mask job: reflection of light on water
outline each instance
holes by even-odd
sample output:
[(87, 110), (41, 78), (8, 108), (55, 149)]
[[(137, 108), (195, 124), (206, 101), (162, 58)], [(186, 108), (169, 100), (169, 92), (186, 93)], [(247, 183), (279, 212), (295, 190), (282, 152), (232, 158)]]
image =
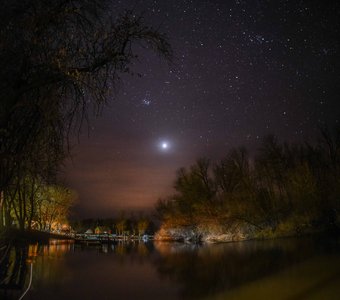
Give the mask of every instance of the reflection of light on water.
[(73, 249), (74, 245), (74, 242), (71, 240), (50, 240), (50, 243), (47, 245), (43, 246), (43, 255), (45, 256), (60, 257), (64, 255), (66, 253)]
[[(68, 242), (54, 241), (48, 246), (31, 245), (28, 252), (32, 255), (40, 254), (35, 258), (33, 282), (35, 299), (49, 299), (45, 297), (52, 289), (56, 294), (53, 299), (62, 299), (66, 295), (71, 299), (104, 299), (108, 297), (120, 299), (135, 299), (133, 293), (138, 293), (138, 298), (149, 299), (176, 299), (181, 298), (177, 291), (181, 291), (187, 298), (198, 299), (205, 297), (209, 299), (282, 299), (282, 297), (293, 299), (337, 299), (340, 292), (340, 267), (339, 246), (309, 239), (285, 239), (274, 241), (260, 241), (207, 245), (198, 245), (179, 243), (158, 243), (152, 244), (121, 242), (88, 247)], [(80, 289), (76, 284), (86, 282)], [(26, 288), (29, 279), (27, 272)]]
[(39, 244), (37, 243), (38, 244), (33, 244), (29, 245), (27, 253), (27, 259), (26, 261), (29, 265), (30, 270), (29, 275), (29, 279), (28, 286), (20, 297), (19, 300), (23, 299), (30, 289), (32, 284), (33, 276), (33, 265), (35, 261), (35, 258), (38, 257), (39, 249)]
[(149, 253), (149, 251), (146, 246), (145, 243), (139, 243), (137, 246), (137, 251), (140, 256), (147, 256)]
[(108, 244), (103, 244), (102, 246), (102, 250), (104, 253), (108, 253)]
[(168, 255), (178, 253), (191, 252), (194, 250), (201, 248), (201, 246), (196, 244), (179, 243), (175, 242), (154, 242), (154, 245), (157, 251), (163, 255)]
[(125, 255), (127, 252), (127, 248), (125, 244), (123, 243), (118, 243), (116, 246), (116, 254), (121, 255)]
[(36, 257), (38, 256), (38, 251), (39, 249), (38, 244), (31, 244), (30, 246), (29, 244), (28, 251), (28, 256), (29, 260), (31, 260)]

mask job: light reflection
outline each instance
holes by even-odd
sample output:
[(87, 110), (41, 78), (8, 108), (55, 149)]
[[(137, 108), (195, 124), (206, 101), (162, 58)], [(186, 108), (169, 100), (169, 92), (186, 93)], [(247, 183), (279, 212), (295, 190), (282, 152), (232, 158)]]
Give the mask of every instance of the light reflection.
[(73, 249), (74, 243), (72, 240), (50, 240), (50, 243), (47, 245), (43, 245), (42, 247), (42, 251), (44, 256), (53, 257), (57, 258), (58, 257), (62, 257), (66, 253)]
[[(245, 290), (253, 295), (252, 300), (262, 293), (251, 282), (261, 282), (267, 293), (286, 289), (291, 285), (298, 291), (300, 283), (306, 286), (312, 286), (317, 280), (318, 274), (322, 274), (324, 279), (330, 278), (335, 283), (340, 283), (338, 278), (331, 271), (337, 270), (340, 263), (339, 244), (310, 239), (289, 239), (277, 241), (262, 241), (208, 245), (198, 245), (179, 243), (142, 243), (120, 242), (87, 247), (76, 245), (69, 241), (53, 241), (48, 245), (40, 246), (36, 244), (29, 246), (24, 253), (14, 249), (9, 257), (13, 260), (28, 257), (34, 258), (33, 289), (29, 291), (27, 299), (61, 299), (65, 293), (71, 298), (78, 299), (95, 296), (93, 286), (97, 292), (98, 299), (112, 296), (113, 289), (116, 297), (124, 299), (132, 299), (133, 288), (126, 292), (126, 288), (131, 287), (136, 288), (135, 282), (142, 283), (138, 294), (140, 298), (153, 299), (188, 299), (213, 298), (219, 294), (222, 298), (228, 294), (228, 299), (248, 299), (241, 296)], [(22, 271), (15, 273), (16, 268), (10, 268), (8, 272), (14, 272), (13, 278), (20, 278), (20, 273), (27, 274), (26, 263), (19, 265)], [(308, 279), (300, 281), (294, 274), (308, 275), (312, 266), (316, 275)], [(270, 284), (277, 286), (275, 290), (270, 288)], [(22, 289), (27, 286), (27, 281), (20, 288)], [(53, 295), (48, 294), (50, 290), (55, 291)], [(85, 283), (79, 288), (79, 282)], [(157, 293), (163, 297), (156, 297)], [(236, 295), (231, 291), (237, 291)]]
[(28, 250), (28, 260), (32, 260), (38, 256), (39, 248), (39, 244), (37, 243), (38, 244), (29, 245)]

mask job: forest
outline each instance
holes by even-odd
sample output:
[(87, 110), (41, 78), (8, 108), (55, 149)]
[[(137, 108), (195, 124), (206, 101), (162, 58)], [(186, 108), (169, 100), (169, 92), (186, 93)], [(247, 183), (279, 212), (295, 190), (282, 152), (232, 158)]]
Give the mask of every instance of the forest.
[(324, 128), (317, 143), (291, 143), (281, 142), (274, 136), (265, 137), (255, 155), (250, 155), (246, 148), (242, 147), (233, 149), (221, 160), (215, 163), (206, 158), (198, 159), (195, 164), (187, 168), (179, 168), (174, 185), (175, 194), (157, 201), (156, 210), (165, 228), (202, 225), (208, 227), (212, 224), (222, 224), (228, 227), (236, 223), (247, 224), (257, 228), (255, 237), (269, 237), (300, 234), (322, 230), (333, 230), (338, 228), (340, 216), (340, 129), (333, 132)]

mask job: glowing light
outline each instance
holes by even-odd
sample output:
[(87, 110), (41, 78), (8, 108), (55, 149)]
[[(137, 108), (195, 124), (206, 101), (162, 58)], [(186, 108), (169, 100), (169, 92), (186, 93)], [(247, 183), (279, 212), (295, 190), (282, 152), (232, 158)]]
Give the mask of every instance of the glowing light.
[(152, 105), (151, 104), (151, 100), (145, 99), (142, 100), (143, 105), (148, 106)]
[(160, 142), (159, 140), (158, 146), (159, 150), (163, 152), (167, 152), (170, 151), (171, 147), (172, 147), (171, 143), (167, 140), (161, 140)]

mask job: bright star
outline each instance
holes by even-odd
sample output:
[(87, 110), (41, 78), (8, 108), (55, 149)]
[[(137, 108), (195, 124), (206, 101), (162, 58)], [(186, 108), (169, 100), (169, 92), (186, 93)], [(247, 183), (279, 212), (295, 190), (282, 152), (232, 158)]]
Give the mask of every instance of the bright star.
[(166, 140), (162, 140), (164, 141), (159, 141), (158, 146), (159, 149), (164, 152), (168, 152), (170, 150), (171, 146), (172, 146), (170, 142)]

